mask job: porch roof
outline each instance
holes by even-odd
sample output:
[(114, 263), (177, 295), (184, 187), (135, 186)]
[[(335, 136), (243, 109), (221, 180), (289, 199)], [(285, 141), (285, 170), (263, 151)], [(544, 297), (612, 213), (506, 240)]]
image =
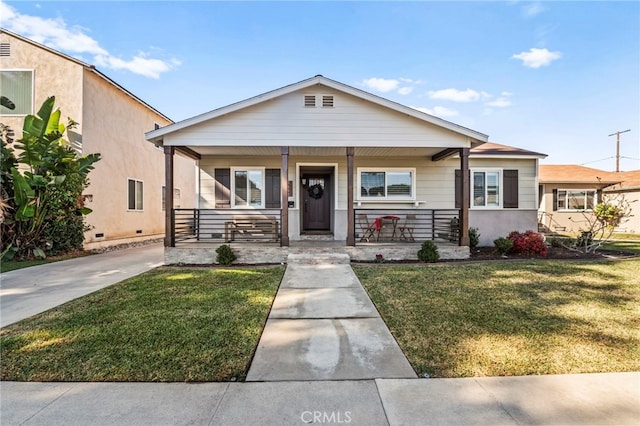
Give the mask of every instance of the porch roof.
[[(297, 91), (323, 86), (368, 102), (391, 111), (416, 119), (420, 122), (449, 132), (465, 142), (460, 144), (456, 143), (456, 147), (474, 147), (488, 141), (487, 135), (400, 104), (333, 80), (319, 75), (316, 76), (215, 110), (145, 133), (146, 139), (156, 144), (161, 145), (165, 144), (165, 136), (173, 140), (166, 145), (181, 145), (185, 146), (204, 145), (200, 143), (173, 142), (178, 132), (199, 127), (204, 123), (250, 107), (274, 100)], [(333, 145), (352, 146), (362, 146), (362, 143), (352, 143), (346, 140), (344, 144), (334, 141)], [(405, 146), (412, 146), (421, 147), (414, 142), (409, 141)], [(325, 146), (327, 141), (318, 141), (319, 145), (313, 146)], [(440, 147), (451, 148), (455, 146), (446, 143)], [(247, 145), (259, 146), (259, 143), (248, 143)], [(264, 145), (273, 145), (271, 142)]]
[[(197, 154), (201, 157), (210, 156), (229, 156), (258, 157), (281, 156), (281, 147), (272, 146), (190, 146), (189, 150)], [(407, 158), (421, 158), (428, 159), (441, 150), (441, 148), (431, 147), (423, 147), (419, 148), (411, 147), (358, 147), (353, 150), (356, 157), (384, 157)], [(289, 147), (289, 156), (324, 157), (344, 157), (345, 153), (345, 147)]]

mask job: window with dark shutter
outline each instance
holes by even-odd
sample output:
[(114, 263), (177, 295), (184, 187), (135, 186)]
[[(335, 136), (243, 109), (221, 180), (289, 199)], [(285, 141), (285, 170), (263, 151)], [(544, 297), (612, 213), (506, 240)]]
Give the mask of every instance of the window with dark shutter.
[(558, 189), (554, 189), (552, 190), (553, 196), (553, 211), (557, 211), (558, 209)]
[(231, 192), (230, 188), (231, 180), (230, 182), (231, 176), (230, 169), (220, 169), (216, 168), (214, 172), (215, 182), (215, 208), (231, 208), (231, 197), (230, 199)]
[(462, 178), (461, 171), (460, 169), (456, 169), (455, 172), (455, 208), (459, 209), (460, 208), (462, 207), (462, 194), (461, 187), (462, 181), (461, 183)]
[(280, 169), (265, 169), (266, 186), (265, 199), (265, 208), (281, 208), (281, 182)]
[(503, 170), (503, 183), (504, 187), (503, 191), (503, 208), (518, 208), (518, 170)]

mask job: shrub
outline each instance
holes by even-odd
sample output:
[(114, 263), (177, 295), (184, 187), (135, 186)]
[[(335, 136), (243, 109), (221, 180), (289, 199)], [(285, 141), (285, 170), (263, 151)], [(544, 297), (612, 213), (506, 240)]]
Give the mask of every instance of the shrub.
[(479, 233), (477, 228), (471, 227), (473, 228), (469, 228), (469, 244), (471, 249), (475, 248), (477, 247), (479, 243), (479, 239), (481, 234)]
[(512, 249), (513, 245), (513, 241), (507, 238), (501, 237), (493, 241), (496, 248), (501, 255), (503, 255), (507, 253)]
[(216, 262), (222, 265), (228, 265), (235, 261), (237, 257), (230, 246), (225, 244), (220, 246), (216, 249), (217, 256), (216, 258)]
[(513, 253), (527, 255), (534, 255), (547, 256), (547, 248), (543, 236), (531, 230), (522, 233), (514, 231), (509, 234), (507, 238), (514, 242), (511, 250)]
[(418, 251), (417, 256), (420, 261), (430, 263), (436, 262), (440, 259), (437, 246), (434, 242), (428, 240), (423, 242), (420, 250)]

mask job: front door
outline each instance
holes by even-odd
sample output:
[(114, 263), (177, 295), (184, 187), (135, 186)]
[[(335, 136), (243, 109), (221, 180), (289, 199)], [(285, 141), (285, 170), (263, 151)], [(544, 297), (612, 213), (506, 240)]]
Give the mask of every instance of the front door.
[(330, 215), (331, 209), (331, 174), (312, 174), (306, 173), (301, 176), (304, 183), (302, 192), (303, 214), (303, 231), (330, 231), (331, 227), (331, 219)]

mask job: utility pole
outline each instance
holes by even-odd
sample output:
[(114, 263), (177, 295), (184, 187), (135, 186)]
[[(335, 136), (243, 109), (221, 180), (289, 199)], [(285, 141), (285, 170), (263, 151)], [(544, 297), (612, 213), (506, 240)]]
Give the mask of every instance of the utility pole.
[(630, 132), (630, 129), (627, 129), (627, 130), (615, 132), (607, 136), (616, 136), (616, 172), (619, 172), (620, 150), (620, 134), (623, 133)]

